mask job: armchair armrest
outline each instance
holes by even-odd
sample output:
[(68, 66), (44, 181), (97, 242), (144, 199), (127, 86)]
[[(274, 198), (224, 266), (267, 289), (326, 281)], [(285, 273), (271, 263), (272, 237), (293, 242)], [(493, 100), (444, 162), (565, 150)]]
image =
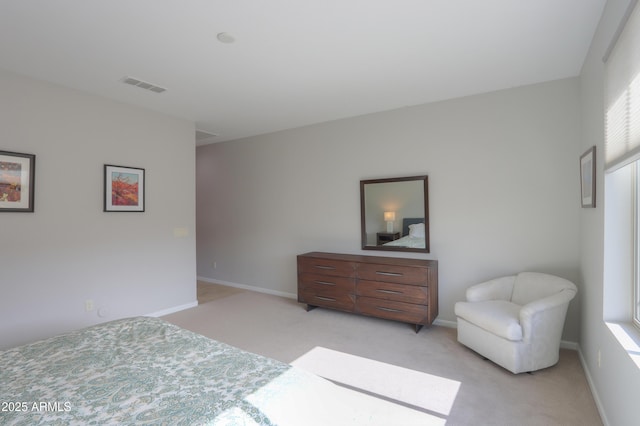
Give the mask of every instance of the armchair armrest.
[(503, 300), (510, 301), (516, 277), (515, 275), (513, 276), (508, 276), (494, 279), (469, 287), (466, 292), (466, 299), (470, 302), (476, 302), (490, 300)]
[(561, 305), (568, 304), (574, 297), (576, 293), (574, 290), (569, 289), (565, 289), (559, 292), (541, 299), (531, 302), (523, 306), (520, 313), (521, 321), (527, 317), (534, 315), (535, 313), (554, 308)]
[(574, 289), (565, 289), (552, 295), (529, 303), (523, 306), (519, 315), (521, 324), (523, 331), (523, 339), (527, 341), (532, 338), (534, 332), (557, 335), (557, 340), (559, 343), (569, 303), (577, 293)]

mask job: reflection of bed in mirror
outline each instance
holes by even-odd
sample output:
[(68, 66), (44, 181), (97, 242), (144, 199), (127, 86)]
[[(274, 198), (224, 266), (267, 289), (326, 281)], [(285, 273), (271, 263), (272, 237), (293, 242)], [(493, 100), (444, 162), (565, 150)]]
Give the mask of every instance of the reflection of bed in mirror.
[[(428, 178), (425, 174), (421, 176), (360, 180), (361, 212), (361, 232), (362, 250), (369, 250), (420, 252), (429, 253), (430, 249), (429, 238), (429, 214), (428, 191)], [(424, 224), (424, 232), (419, 237), (423, 241), (417, 241), (413, 238), (407, 238), (392, 244), (386, 244), (399, 237), (406, 237), (410, 235), (407, 228), (411, 223), (404, 221), (405, 225), (404, 232), (400, 227), (403, 223), (403, 218), (410, 220), (414, 219)]]
[(425, 229), (424, 218), (403, 218), (402, 234), (401, 238), (384, 244), (384, 246), (394, 247), (417, 248), (425, 248)]

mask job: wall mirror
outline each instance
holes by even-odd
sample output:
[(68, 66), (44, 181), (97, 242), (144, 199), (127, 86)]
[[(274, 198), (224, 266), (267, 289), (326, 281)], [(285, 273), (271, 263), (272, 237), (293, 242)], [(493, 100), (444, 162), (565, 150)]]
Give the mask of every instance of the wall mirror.
[(360, 180), (362, 250), (383, 250), (394, 251), (429, 252), (428, 186), (428, 176), (419, 176), (365, 180)]

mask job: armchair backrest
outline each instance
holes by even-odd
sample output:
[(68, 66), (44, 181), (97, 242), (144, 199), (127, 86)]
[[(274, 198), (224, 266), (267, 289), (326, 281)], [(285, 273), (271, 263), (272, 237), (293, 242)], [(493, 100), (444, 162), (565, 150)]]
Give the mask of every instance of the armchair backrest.
[(560, 292), (566, 289), (577, 293), (577, 287), (571, 282), (563, 278), (548, 274), (532, 272), (522, 272), (517, 275), (514, 285), (511, 301), (519, 305), (525, 305), (529, 303)]

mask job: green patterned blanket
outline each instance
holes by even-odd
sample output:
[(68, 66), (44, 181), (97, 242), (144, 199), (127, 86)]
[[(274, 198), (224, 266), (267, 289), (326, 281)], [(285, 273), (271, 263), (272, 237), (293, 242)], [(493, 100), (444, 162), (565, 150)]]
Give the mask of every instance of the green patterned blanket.
[(156, 318), (141, 317), (111, 322), (0, 352), (0, 424), (21, 425), (48, 424), (166, 424), (170, 425), (219, 424), (271, 424), (269, 418), (246, 398), (290, 369), (289, 365), (235, 348), (180, 328)]
[(0, 352), (0, 425), (213, 425), (217, 426), (268, 425), (292, 426), (419, 425), (444, 425), (444, 419), (337, 385), (304, 370), (215, 341), (155, 318), (141, 317), (110, 322)]

